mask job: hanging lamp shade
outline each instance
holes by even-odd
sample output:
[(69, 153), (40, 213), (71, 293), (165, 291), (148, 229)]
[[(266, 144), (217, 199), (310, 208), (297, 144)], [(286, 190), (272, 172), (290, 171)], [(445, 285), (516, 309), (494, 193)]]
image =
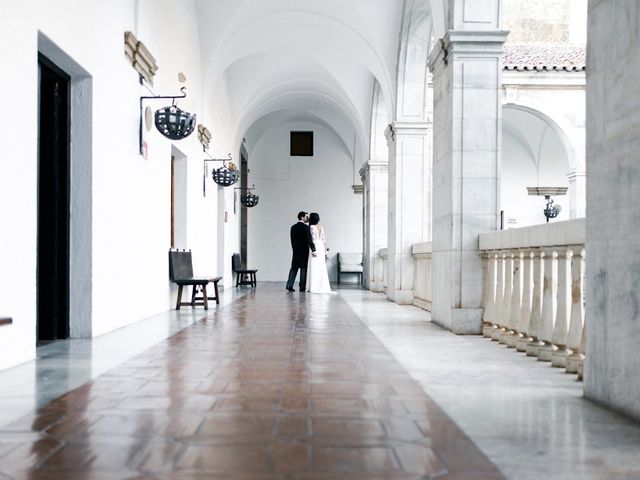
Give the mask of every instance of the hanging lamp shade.
[(259, 201), (259, 196), (251, 193), (252, 192), (246, 192), (241, 194), (240, 200), (242, 205), (249, 208), (253, 207), (257, 205)]
[(230, 169), (228, 166), (224, 165), (220, 168), (212, 170), (212, 177), (215, 183), (224, 187), (230, 186), (236, 183), (238, 179), (238, 171), (234, 169)]
[(155, 111), (155, 124), (157, 129), (166, 137), (173, 140), (180, 140), (187, 137), (194, 131), (196, 123), (196, 115), (182, 110), (173, 105)]

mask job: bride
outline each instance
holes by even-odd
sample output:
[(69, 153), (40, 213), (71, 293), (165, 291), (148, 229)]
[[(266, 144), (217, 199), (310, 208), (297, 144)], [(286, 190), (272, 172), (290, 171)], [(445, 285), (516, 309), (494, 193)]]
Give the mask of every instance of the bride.
[(316, 248), (316, 253), (312, 253), (309, 257), (307, 271), (307, 291), (313, 293), (332, 293), (329, 281), (326, 262), (326, 239), (324, 230), (322, 226), (319, 222), (320, 218), (318, 213), (311, 213), (309, 217), (309, 223), (313, 242)]

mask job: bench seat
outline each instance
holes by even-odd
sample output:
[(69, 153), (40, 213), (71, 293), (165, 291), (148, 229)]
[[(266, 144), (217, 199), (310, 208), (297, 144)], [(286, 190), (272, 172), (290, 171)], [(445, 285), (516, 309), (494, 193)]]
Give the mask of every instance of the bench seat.
[[(208, 308), (208, 300), (213, 300), (219, 305), (219, 295), (218, 282), (223, 278), (219, 276), (213, 277), (194, 277), (193, 273), (191, 252), (187, 251), (169, 250), (170, 270), (170, 280), (178, 286), (178, 292), (176, 304), (176, 310), (180, 310), (180, 306), (204, 306), (206, 311)], [(192, 289), (191, 302), (182, 302), (183, 288), (191, 285)], [(210, 297), (207, 291), (207, 285), (213, 282), (214, 290), (214, 295)]]

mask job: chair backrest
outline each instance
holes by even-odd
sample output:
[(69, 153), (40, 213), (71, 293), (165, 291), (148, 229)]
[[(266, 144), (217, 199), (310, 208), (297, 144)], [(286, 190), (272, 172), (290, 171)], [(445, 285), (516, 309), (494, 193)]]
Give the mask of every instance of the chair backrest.
[(190, 251), (169, 251), (170, 281), (188, 279), (193, 277), (192, 256)]
[(338, 260), (340, 264), (351, 265), (361, 265), (363, 262), (363, 258), (362, 253), (340, 252), (338, 254)]
[(233, 253), (232, 256), (232, 269), (235, 273), (236, 272), (241, 269), (241, 264), (240, 255), (237, 253)]

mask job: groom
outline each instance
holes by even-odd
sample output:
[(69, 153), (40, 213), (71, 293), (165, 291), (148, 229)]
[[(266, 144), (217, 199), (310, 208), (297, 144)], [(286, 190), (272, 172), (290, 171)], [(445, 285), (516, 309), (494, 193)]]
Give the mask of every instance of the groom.
[(312, 239), (309, 225), (306, 223), (308, 220), (308, 214), (303, 211), (298, 213), (298, 222), (291, 227), (290, 232), (291, 243), (293, 252), (291, 266), (286, 287), (289, 292), (294, 292), (293, 284), (300, 268), (300, 279), (299, 283), (300, 291), (304, 292), (306, 289), (306, 282), (307, 266), (309, 253), (309, 249), (316, 255), (315, 246)]

